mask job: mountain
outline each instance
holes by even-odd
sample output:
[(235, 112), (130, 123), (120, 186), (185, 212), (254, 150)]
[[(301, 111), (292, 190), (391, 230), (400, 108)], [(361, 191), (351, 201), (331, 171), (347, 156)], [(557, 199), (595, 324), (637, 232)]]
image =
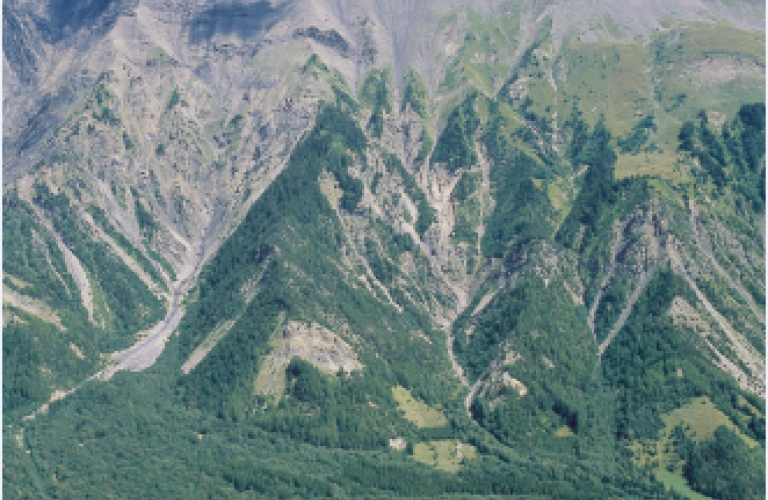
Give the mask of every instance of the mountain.
[(3, 493), (9, 498), (292, 498), (327, 497), (694, 498), (765, 498), (765, 5), (749, 1), (382, 1), (302, 0), (249, 2), (146, 0), (14, 0), (3, 3)]

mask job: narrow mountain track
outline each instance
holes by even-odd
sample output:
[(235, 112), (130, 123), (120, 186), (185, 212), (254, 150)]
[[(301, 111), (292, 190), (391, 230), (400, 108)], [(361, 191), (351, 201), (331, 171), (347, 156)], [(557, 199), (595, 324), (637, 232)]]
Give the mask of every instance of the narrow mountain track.
[(498, 363), (495, 359), (482, 373), (471, 387), (469, 392), (465, 399), (464, 404), (466, 410), (469, 417), (472, 418), (471, 409), (473, 403), (476, 398), (484, 394), (488, 386), (488, 380), (495, 368), (496, 370)]
[(464, 403), (466, 410), (471, 419), (471, 408), (474, 401), (478, 396), (482, 396), (490, 386), (492, 376), (495, 372), (499, 372), (504, 365), (507, 357), (507, 352), (502, 348), (498, 355), (491, 362), (472, 385)]
[(446, 330), (446, 345), (451, 363), (454, 371), (457, 376), (461, 382), (465, 387), (470, 387), (469, 381), (463, 371), (463, 367), (459, 364), (455, 356), (453, 348), (454, 339), (451, 333), (451, 325), (444, 327)]
[(486, 386), (486, 378), (488, 375), (488, 373), (484, 373), (470, 388), (469, 392), (465, 399), (464, 404), (466, 410), (469, 417), (472, 418), (471, 409), (472, 405), (474, 401), (479, 395), (483, 393)]

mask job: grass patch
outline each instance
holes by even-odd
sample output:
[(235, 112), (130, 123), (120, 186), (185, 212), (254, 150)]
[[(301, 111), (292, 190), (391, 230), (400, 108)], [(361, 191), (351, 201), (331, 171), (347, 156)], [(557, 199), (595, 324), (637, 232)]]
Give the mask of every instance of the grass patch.
[(685, 496), (693, 500), (709, 500), (711, 499), (691, 489), (684, 478), (678, 475), (665, 471), (658, 471), (655, 475), (656, 479), (665, 485), (666, 488), (673, 490), (677, 493)]
[(722, 425), (738, 435), (751, 449), (759, 445), (757, 442), (742, 433), (734, 423), (723, 412), (718, 409), (707, 396), (694, 398), (686, 405), (661, 416), (665, 426), (658, 440), (646, 442), (636, 441), (629, 446), (635, 454), (635, 463), (641, 467), (655, 461), (659, 470), (664, 470), (669, 463), (670, 455), (667, 450), (671, 448), (672, 444), (671, 432), (679, 423), (685, 428), (688, 435), (693, 441), (698, 442), (708, 439), (714, 439), (715, 430)]
[(567, 179), (560, 177), (556, 177), (546, 184), (547, 195), (554, 211), (559, 213), (567, 208), (569, 208), (571, 199), (570, 198), (571, 189)]
[(448, 423), (444, 413), (431, 407), (425, 403), (414, 398), (410, 392), (401, 386), (392, 387), (393, 398), (397, 401), (399, 410), (403, 412), (406, 419), (420, 428), (426, 428), (443, 427)]
[(675, 465), (673, 472), (669, 470), (670, 463), (674, 460), (672, 431), (677, 426), (681, 424), (690, 438), (696, 442), (714, 438), (715, 430), (722, 425), (726, 427), (737, 435), (751, 448), (758, 447), (759, 443), (742, 433), (734, 423), (723, 412), (719, 410), (707, 396), (693, 398), (687, 405), (660, 416), (666, 427), (656, 441), (635, 441), (628, 447), (634, 454), (633, 462), (638, 466), (642, 468), (650, 465), (657, 479), (667, 487), (694, 500), (705, 500), (709, 498), (691, 490), (682, 474), (682, 462)]
[(676, 154), (670, 153), (641, 153), (636, 155), (619, 155), (617, 161), (615, 168), (615, 176), (616, 180), (634, 176), (657, 176), (675, 182), (681, 181), (681, 175), (674, 170), (678, 159)]
[[(568, 78), (558, 86), (558, 101), (564, 109), (569, 109), (575, 101), (584, 113), (583, 119), (592, 126), (603, 113), (607, 127), (615, 137), (625, 136), (630, 132), (640, 116), (646, 116), (653, 111), (653, 102), (649, 93), (648, 76), (643, 69), (647, 50), (640, 44), (627, 44), (601, 43), (588, 44), (575, 42), (563, 57), (568, 69)], [(532, 96), (535, 103), (537, 96)]]
[(690, 425), (690, 435), (693, 440), (698, 442), (707, 439), (714, 439), (715, 430), (722, 425), (738, 435), (751, 449), (759, 445), (757, 442), (742, 433), (734, 423), (721, 411), (717, 409), (707, 396), (697, 398), (694, 398), (690, 403), (661, 417), (665, 424), (665, 434), (667, 438), (671, 430), (679, 424)]
[(414, 447), (414, 451), (413, 456), (414, 460), (447, 472), (455, 473), (459, 471), (464, 460), (470, 460), (476, 458), (477, 454), (475, 446), (463, 444), (459, 447), (456, 441), (452, 440), (440, 440), (418, 443)]
[[(510, 27), (497, 21), (496, 16), (484, 16), (470, 8), (467, 12), (467, 17), (470, 27), (464, 38), (463, 42), (456, 55), (456, 60), (463, 69), (468, 80), (487, 95), (495, 94), (495, 86), (508, 76), (509, 66), (505, 62), (505, 56), (511, 55), (510, 39), (515, 39), (514, 33), (511, 37), (501, 29)], [(497, 57), (498, 53), (502, 57)]]
[(152, 52), (152, 57), (158, 62), (162, 62), (170, 58), (170, 56), (165, 49), (159, 46), (154, 46)]
[(555, 434), (556, 437), (571, 437), (576, 435), (572, 432), (571, 428), (566, 425), (558, 429), (556, 433)]
[(675, 137), (681, 122), (693, 119), (699, 110), (718, 111), (732, 117), (744, 102), (764, 100), (765, 92), (764, 70), (760, 72), (729, 74), (729, 66), (719, 67), (720, 62), (730, 61), (738, 65), (752, 63), (765, 68), (765, 34), (736, 29), (725, 24), (713, 25), (702, 23), (691, 23), (683, 28), (678, 38), (672, 40), (665, 34), (661, 34), (651, 43), (649, 56), (653, 58), (657, 82), (655, 87), (656, 99), (667, 115), (666, 120), (663, 113), (659, 115), (659, 137), (656, 142), (660, 144), (665, 142), (676, 148)]
[(685, 27), (680, 36), (675, 42), (665, 44), (658, 55), (666, 62), (676, 63), (681, 62), (685, 63), (706, 58), (711, 58), (721, 56), (743, 56), (752, 58), (760, 64), (765, 65), (765, 34), (762, 32), (742, 30), (725, 24), (713, 25), (706, 23), (692, 23)]

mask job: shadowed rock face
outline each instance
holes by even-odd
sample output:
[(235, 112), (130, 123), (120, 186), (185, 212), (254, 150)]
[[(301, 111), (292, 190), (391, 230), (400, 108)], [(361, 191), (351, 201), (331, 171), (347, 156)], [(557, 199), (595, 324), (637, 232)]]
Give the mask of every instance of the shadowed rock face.
[(344, 57), (350, 57), (352, 50), (352, 46), (335, 30), (321, 30), (313, 26), (308, 28), (295, 30), (293, 36), (296, 38), (301, 38), (305, 37), (310, 38), (336, 51)]
[[(38, 105), (33, 114), (22, 117), (15, 125), (21, 128), (21, 133), (13, 138), (5, 138), (4, 151), (4, 160), (6, 151), (13, 151), (15, 157), (22, 158), (25, 153), (34, 147), (59, 125), (63, 117), (61, 113), (63, 107), (72, 103), (76, 96), (74, 89), (71, 85), (60, 88), (56, 94), (45, 94), (38, 99)], [(12, 176), (16, 173), (16, 169), (4, 168), (4, 174)]]
[(92, 34), (99, 35), (104, 33), (111, 28), (123, 12), (124, 8), (138, 4), (138, 1), (126, 0), (88, 0), (72, 2), (67, 0), (50, 0), (45, 9), (45, 17), (37, 20), (36, 26), (46, 42), (54, 44), (59, 42), (67, 37), (84, 29), (88, 30)]
[(253, 3), (237, 2), (216, 4), (197, 13), (189, 23), (189, 41), (193, 44), (198, 44), (210, 41), (216, 35), (233, 35), (243, 40), (248, 39), (252, 41), (257, 40), (278, 20), (284, 9), (280, 7), (275, 8), (267, 1)]

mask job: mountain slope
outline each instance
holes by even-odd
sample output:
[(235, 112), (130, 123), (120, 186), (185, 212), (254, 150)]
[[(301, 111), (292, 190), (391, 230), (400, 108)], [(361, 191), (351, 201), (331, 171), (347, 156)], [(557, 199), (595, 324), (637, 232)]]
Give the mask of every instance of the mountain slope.
[[(718, 482), (720, 498), (764, 497), (759, 480), (765, 421), (765, 161), (764, 46), (764, 6), (749, 3), (643, 2), (619, 8), (607, 2), (330, 2), (317, 0), (267, 3), (90, 2), (77, 7), (43, 2), (8, 2), (4, 7), (4, 409), (6, 413), (4, 494), (74, 497), (101, 490), (117, 496), (228, 497), (538, 495), (555, 498), (658, 498), (715, 494), (705, 478), (711, 450), (735, 446), (745, 483)], [(166, 435), (171, 451), (159, 459), (156, 446)], [(81, 454), (94, 444), (100, 450), (91, 461)], [(702, 420), (722, 423), (725, 431), (700, 425)]]

